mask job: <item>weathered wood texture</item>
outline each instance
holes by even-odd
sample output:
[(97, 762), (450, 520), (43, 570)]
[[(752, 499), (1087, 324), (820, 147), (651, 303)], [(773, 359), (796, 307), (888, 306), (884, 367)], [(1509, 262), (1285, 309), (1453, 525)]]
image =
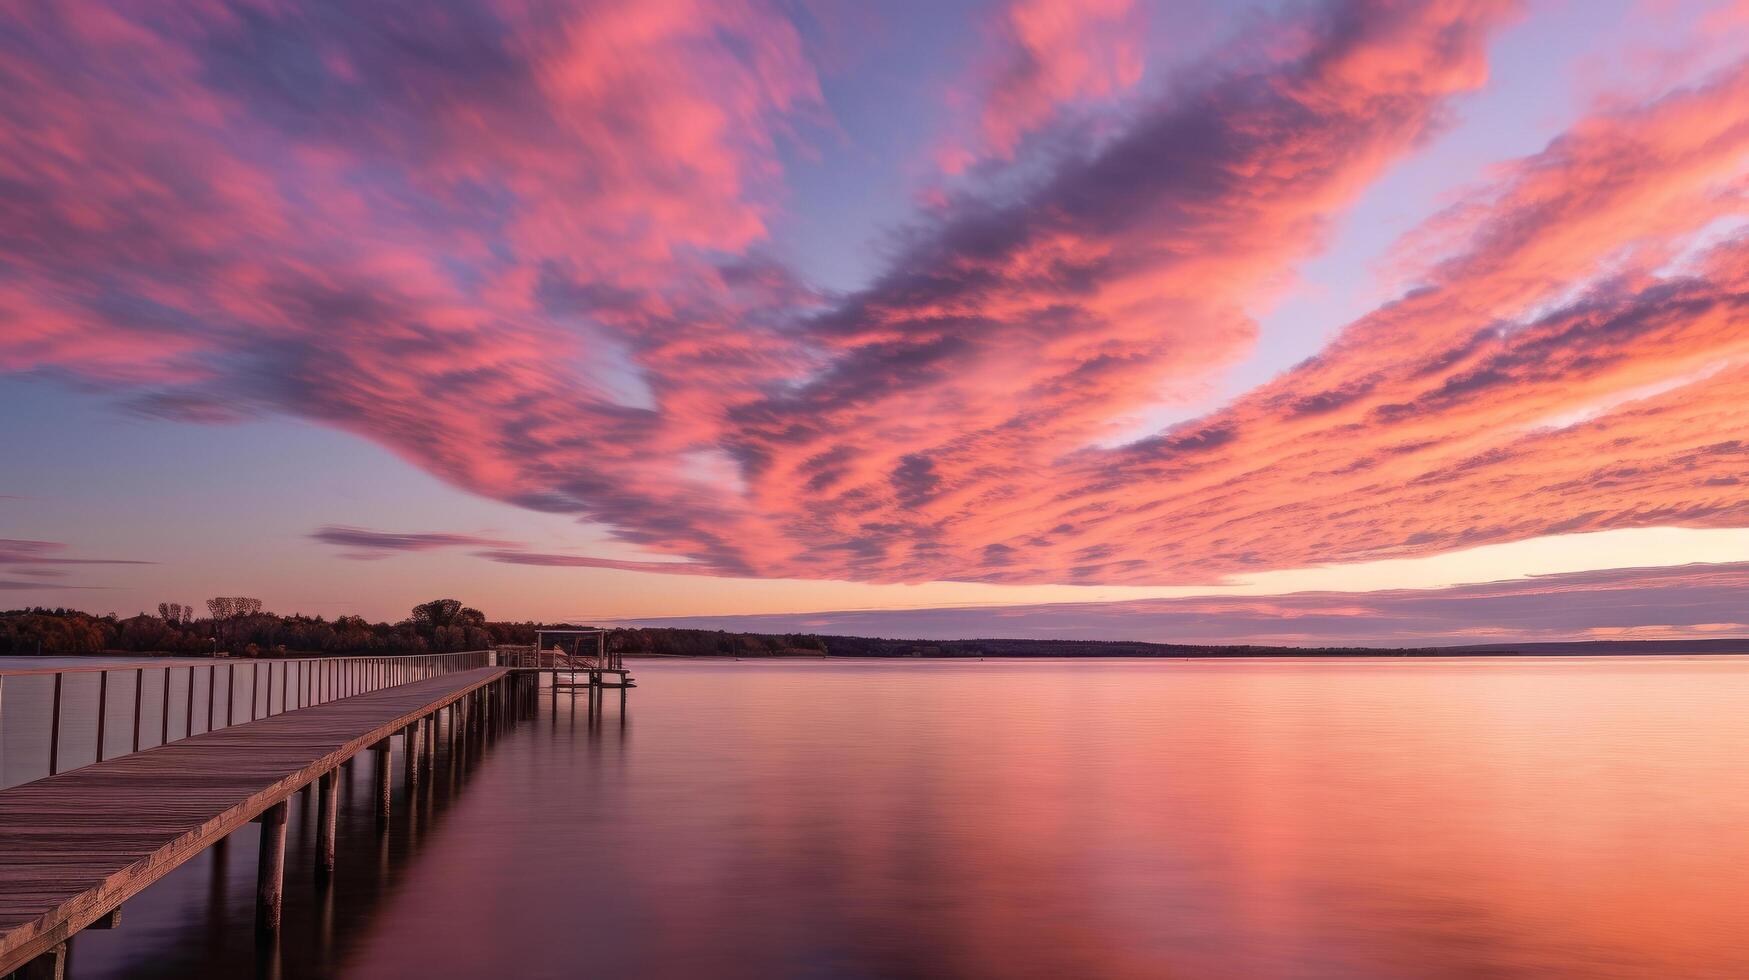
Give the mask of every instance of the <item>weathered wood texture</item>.
[(318, 781), (319, 793), (316, 871), (320, 881), (330, 877), (335, 869), (336, 857), (338, 804), (339, 792), (338, 780), (341, 770), (337, 768), (325, 773)]
[(272, 933), (279, 928), (283, 903), (284, 860), (289, 803), (282, 801), (266, 809), (260, 816), (261, 831), (258, 870), (256, 927), (258, 931)]
[(399, 685), (196, 736), (0, 791), (0, 976), (9, 973), (115, 909), (163, 875), (362, 750), (399, 732), (417, 719), (505, 677), (504, 668), (478, 668)]

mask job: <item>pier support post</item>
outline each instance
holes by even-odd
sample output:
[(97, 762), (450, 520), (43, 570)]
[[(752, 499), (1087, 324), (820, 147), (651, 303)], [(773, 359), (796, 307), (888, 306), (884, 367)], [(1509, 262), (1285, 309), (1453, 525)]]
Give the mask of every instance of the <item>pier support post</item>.
[(420, 730), (421, 766), (427, 776), (431, 776), (435, 770), (436, 737), (435, 722), (436, 718), (435, 713), (421, 718), (415, 723)]
[(62, 942), (29, 961), (13, 975), (20, 980), (63, 980), (65, 974), (68, 946), (66, 942)]
[(320, 776), (318, 783), (318, 817), (316, 871), (318, 880), (327, 880), (334, 871), (336, 859), (336, 824), (338, 797), (338, 769), (332, 769)]
[(421, 742), (422, 726), (416, 721), (403, 730), (405, 758), (405, 780), (410, 795), (418, 787), (422, 752)]
[(261, 826), (256, 909), (257, 935), (271, 935), (279, 930), (283, 900), (283, 873), (288, 805), (284, 800), (266, 809), (258, 819)]
[(380, 827), (386, 827), (390, 818), (391, 800), (390, 739), (386, 738), (371, 746), (376, 760), (374, 772), (376, 786), (377, 810)]

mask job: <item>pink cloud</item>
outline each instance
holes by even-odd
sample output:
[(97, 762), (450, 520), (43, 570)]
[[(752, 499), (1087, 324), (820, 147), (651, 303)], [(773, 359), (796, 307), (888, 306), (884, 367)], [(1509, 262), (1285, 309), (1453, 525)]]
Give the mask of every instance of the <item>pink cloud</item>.
[[(1284, 64), (1236, 69), (1188, 97), (1162, 97), (1105, 148), (1012, 200), (959, 200), (917, 229), (912, 246), (874, 286), (797, 325), (820, 301), (769, 263), (705, 261), (699, 250), (737, 251), (761, 234), (760, 180), (784, 117), (817, 96), (791, 27), (764, 7), (674, 4), (578, 13), (462, 6), (429, 18), (383, 17), (372, 31), (323, 6), (174, 20), (68, 5), (36, 10), (37, 46), (9, 51), (4, 68), (27, 94), (7, 122), (19, 155), (16, 225), (40, 236), (18, 255), (29, 301), (66, 309), (65, 326), (14, 364), (138, 379), (72, 352), (113, 346), (116, 364), (157, 378), (141, 406), (198, 420), (251, 409), (293, 412), (372, 437), (443, 477), (484, 494), (606, 522), (627, 540), (725, 572), (894, 578), (1006, 576), (1014, 547), (959, 516), (1000, 500), (1017, 474), (1039, 473), (1169, 386), (1234, 358), (1253, 333), (1239, 306), (1313, 245), (1321, 222), (1430, 128), (1442, 99), (1479, 82), (1481, 43), (1505, 7), (1483, 2), (1313, 19), (1307, 44)], [(625, 345), (655, 407), (627, 406), (573, 366), (604, 342)], [(699, 450), (722, 452), (741, 469), (742, 493), (679, 473)], [(94, 72), (68, 87), (60, 65), (31, 57), (56, 45), (89, 49)], [(151, 66), (153, 85), (135, 84), (135, 67)]]
[(1144, 59), (1140, 44), (1140, 13), (1130, 0), (1008, 0), (993, 19), (997, 51), (983, 70), (972, 144), (958, 138), (939, 151), (943, 168), (955, 174), (982, 156), (1011, 160), (1022, 138), (1051, 122), (1065, 107), (1081, 101), (1106, 99), (1132, 88), (1142, 77)]
[[(1499, 4), (1450, 4), (1394, 8), (1361, 18), (1314, 18), (1303, 48), (1287, 62), (1234, 70), (1194, 92), (1156, 101), (1099, 151), (1061, 164), (1043, 183), (1011, 200), (961, 199), (923, 229), (881, 279), (813, 322), (813, 334), (836, 355), (804, 385), (734, 412), (733, 452), (748, 472), (757, 511), (784, 516), (777, 533), (815, 547), (789, 556), (781, 575), (841, 574), (886, 579), (1039, 577), (1028, 561), (1061, 520), (1039, 517), (1082, 476), (1063, 461), (1112, 432), (1119, 422), (1237, 357), (1251, 342), (1254, 326), (1241, 310), (1271, 288), (1284, 266), (1314, 249), (1324, 222), (1386, 166), (1428, 134), (1445, 99), (1481, 83), (1483, 42), (1507, 9)], [(1090, 561), (1051, 553), (1048, 576), (1061, 577)], [(1108, 547), (1077, 534), (1074, 548)]]
[(486, 547), (494, 560), (781, 577), (1169, 583), (1260, 569), (1432, 552), (1564, 531), (1650, 525), (1739, 526), (1749, 352), (1740, 329), (1749, 261), (1741, 238), (1694, 250), (1695, 235), (1743, 209), (1749, 70), (1741, 66), (1649, 103), (1603, 108), (1537, 153), (1506, 164), (1401, 245), (1418, 288), (1348, 325), (1320, 355), (1204, 417), (1119, 450), (1097, 448), (1138, 414), (1198, 390), (1253, 343), (1250, 317), (1360, 192), (1437, 130), (1452, 100), (1485, 84), (1487, 42), (1516, 6), (1488, 0), (1409, 4), (1356, 0), (1293, 8), (1262, 53), (1248, 46), (1170, 91), (1134, 94), (1122, 120), (1077, 154), (1028, 157), (1025, 136), (1067, 102), (1127, 92), (1135, 73), (1098, 53), (1127, 43), (1128, 5), (1015, 4), (1003, 23), (1028, 70), (998, 77), (980, 135), (1015, 156), (1013, 168), (918, 215), (879, 277), (849, 296), (823, 296), (762, 251), (782, 189), (781, 150), (824, 101), (797, 29), (777, 6), (664, 0), (651, 4), (209, 5), (25, 4), (0, 46), (0, 232), (0, 370), (47, 372), (129, 393), (137, 410), (198, 422), (283, 412), (358, 433), (471, 492), (598, 522), (671, 563), (532, 555), (483, 540), (332, 541), (357, 556), (431, 547)]

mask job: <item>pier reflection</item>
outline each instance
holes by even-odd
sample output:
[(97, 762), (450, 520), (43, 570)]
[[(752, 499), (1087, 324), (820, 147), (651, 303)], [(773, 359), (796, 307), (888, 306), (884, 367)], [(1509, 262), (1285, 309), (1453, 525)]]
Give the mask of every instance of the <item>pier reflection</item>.
[[(349, 776), (335, 889), (325, 900), (309, 875), (287, 880), (282, 976), (770, 976), (1749, 977), (1749, 859), (1748, 660), (1712, 658), (1647, 662), (1183, 663), (641, 664), (636, 725), (611, 696), (593, 712), (586, 695), (538, 698), (533, 719), (481, 739), (438, 736), (439, 768), (424, 782), (416, 814), (398, 796), (389, 837), (376, 839), (368, 767)], [(247, 936), (250, 876), (233, 857), (220, 939), (203, 928), (208, 881), (197, 876), (130, 906), (120, 931), (81, 936), (76, 976), (240, 976), (255, 968)], [(307, 848), (303, 818), (294, 813), (293, 842)]]
[[(289, 801), (285, 891), (281, 931), (266, 942), (257, 942), (252, 926), (255, 879), (254, 863), (233, 860), (232, 852), (254, 855), (261, 827), (247, 824), (129, 902), (124, 927), (109, 933), (84, 932), (75, 937), (79, 977), (319, 977), (343, 972), (353, 949), (373, 936), (374, 918), (403, 888), (409, 871), (490, 767), (501, 745), (531, 727), (543, 702), (530, 697), (507, 699), (512, 708), (471, 733), (460, 715), (442, 711), (420, 747), (425, 767), (411, 786), (403, 777), (406, 747), (396, 743), (390, 756), (336, 769), (335, 869), (322, 874), (319, 860), (319, 789), (316, 783)], [(387, 820), (378, 805), (379, 765), (392, 774)]]

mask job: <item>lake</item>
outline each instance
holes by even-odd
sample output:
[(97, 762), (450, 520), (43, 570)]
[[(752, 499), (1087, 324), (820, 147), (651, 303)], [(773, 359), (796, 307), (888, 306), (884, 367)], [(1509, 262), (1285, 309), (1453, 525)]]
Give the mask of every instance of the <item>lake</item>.
[(119, 930), (81, 933), (72, 946), (72, 977), (303, 976), (978, 977), (1744, 977), (1749, 963), (1749, 660), (1699, 657), (1518, 660), (831, 662), (638, 661), (627, 715), (613, 701), (593, 726), (581, 700), (542, 698), (538, 714), (500, 736), (474, 768), (451, 776), (440, 766), (417, 807), (400, 798), (388, 837), (375, 834), (365, 762), (344, 793), (337, 883), (320, 893), (311, 881), (313, 807), (294, 799), (282, 943), (259, 957), (251, 933), (256, 827), (183, 867), (126, 906)]

